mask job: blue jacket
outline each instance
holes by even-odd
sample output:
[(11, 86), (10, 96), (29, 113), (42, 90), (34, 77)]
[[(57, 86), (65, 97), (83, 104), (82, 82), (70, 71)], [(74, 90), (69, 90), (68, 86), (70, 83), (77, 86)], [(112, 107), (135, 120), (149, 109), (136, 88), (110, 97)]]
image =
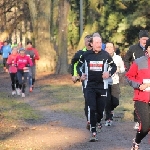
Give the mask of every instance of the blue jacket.
[(102, 43), (102, 50), (105, 50), (106, 46), (106, 44)]
[(2, 57), (4, 58), (8, 58), (9, 54), (11, 54), (11, 47), (8, 45), (4, 46), (2, 48)]

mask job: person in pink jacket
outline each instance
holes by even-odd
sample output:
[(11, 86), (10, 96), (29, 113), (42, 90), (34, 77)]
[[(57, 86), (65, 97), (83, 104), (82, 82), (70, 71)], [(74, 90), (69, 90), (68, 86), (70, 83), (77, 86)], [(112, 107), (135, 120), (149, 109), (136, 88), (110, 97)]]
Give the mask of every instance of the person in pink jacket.
[(18, 55), (18, 51), (17, 47), (13, 47), (12, 50), (12, 51), (11, 55), (8, 56), (7, 63), (9, 67), (9, 72), (11, 80), (12, 91), (12, 95), (16, 95), (16, 91), (17, 93), (18, 96), (19, 94), (19, 87), (18, 89), (19, 85), (17, 77), (17, 68), (14, 63), (16, 59), (16, 58)]
[(20, 95), (22, 91), (22, 97), (25, 97), (25, 90), (27, 82), (27, 78), (29, 74), (29, 66), (30, 68), (33, 64), (31, 60), (25, 53), (25, 49), (23, 48), (22, 47), (19, 51), (19, 55), (17, 57), (15, 61), (15, 63), (17, 67), (17, 76), (19, 83), (19, 85)]

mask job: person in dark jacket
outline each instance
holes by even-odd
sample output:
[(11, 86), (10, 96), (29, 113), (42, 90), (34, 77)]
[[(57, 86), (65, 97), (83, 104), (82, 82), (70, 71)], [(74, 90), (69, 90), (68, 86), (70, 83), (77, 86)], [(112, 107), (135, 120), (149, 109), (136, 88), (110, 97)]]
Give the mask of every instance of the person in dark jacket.
[[(78, 62), (79, 64), (79, 60), (85, 51), (86, 52), (87, 50), (91, 50), (92, 47), (89, 45), (89, 40), (91, 36), (92, 35), (87, 35), (87, 37), (86, 35), (84, 39), (85, 45), (85, 47), (81, 50), (77, 51), (71, 61), (71, 68), (72, 80), (75, 84), (77, 81), (80, 81), (79, 76), (77, 72), (77, 67), (76, 69)], [(90, 128), (88, 120), (88, 111), (87, 104), (85, 96), (85, 91), (86, 89), (84, 87), (84, 82), (82, 82), (82, 91), (84, 96), (85, 102), (85, 108), (84, 108), (86, 119), (87, 117), (87, 124), (86, 128), (89, 130)]]
[(71, 68), (72, 80), (74, 83), (77, 82), (78, 78), (79, 80), (78, 75), (76, 68), (76, 67), (78, 63), (80, 58), (85, 51), (90, 50), (91, 50), (91, 46), (89, 44), (89, 40), (91, 36), (92, 35), (86, 35), (84, 39), (85, 46), (82, 50), (78, 50), (73, 57), (71, 61)]
[[(140, 57), (145, 55), (145, 49), (146, 41), (149, 37), (148, 31), (146, 30), (140, 30), (139, 35), (139, 43), (136, 44), (131, 46), (130, 47), (126, 54), (124, 58), (124, 62), (126, 69), (126, 71), (128, 71), (132, 62), (136, 59)], [(134, 120), (135, 124), (133, 128), (136, 130), (139, 128), (139, 124), (138, 121), (135, 111), (134, 112)]]
[(138, 117), (139, 127), (139, 128), (136, 134), (136, 138), (134, 139), (133, 140), (133, 145), (131, 149), (132, 150), (139, 150), (139, 145), (144, 137), (148, 134), (150, 127), (150, 39), (148, 39), (145, 46), (146, 52), (145, 56), (143, 56), (135, 60), (131, 66), (129, 70), (126, 74), (126, 77), (129, 83), (134, 89), (134, 95), (133, 100), (135, 101), (134, 108), (135, 106), (135, 111)]
[[(98, 129), (99, 128), (101, 120), (103, 117), (103, 112), (105, 107), (105, 103), (107, 98), (107, 92), (108, 84), (107, 79), (115, 73), (117, 68), (112, 58), (107, 52), (102, 50), (102, 41), (101, 37), (99, 37), (95, 36), (97, 37), (92, 37), (90, 40), (91, 46), (93, 47), (92, 50), (90, 50), (84, 53), (80, 59), (78, 64), (77, 67), (77, 71), (80, 76), (82, 81), (84, 81), (84, 85), (86, 89), (86, 98), (89, 112), (88, 113), (88, 118), (91, 126), (92, 136), (90, 139), (91, 142), (94, 142), (98, 140), (97, 135), (96, 137), (97, 133), (96, 124)], [(112, 67), (111, 71), (109, 72), (107, 71), (108, 67), (108, 66)], [(84, 68), (82, 72), (81, 69), (80, 69), (83, 64), (85, 69)], [(99, 118), (97, 116), (96, 118), (96, 113), (98, 114)]]

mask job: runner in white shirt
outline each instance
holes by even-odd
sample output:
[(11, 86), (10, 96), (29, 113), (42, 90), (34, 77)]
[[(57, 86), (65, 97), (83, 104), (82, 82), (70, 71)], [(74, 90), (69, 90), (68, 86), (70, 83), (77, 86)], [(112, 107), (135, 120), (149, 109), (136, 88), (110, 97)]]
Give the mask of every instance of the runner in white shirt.
[(106, 42), (106, 46), (105, 50), (112, 56), (113, 60), (117, 67), (117, 70), (115, 74), (111, 76), (110, 80), (109, 81), (109, 86), (108, 91), (109, 89), (108, 95), (109, 93), (107, 103), (105, 109), (106, 117), (105, 122), (106, 120), (105, 126), (110, 126), (112, 125), (113, 117), (113, 112), (114, 108), (116, 108), (119, 104), (120, 87), (119, 86), (119, 77), (118, 73), (123, 73), (125, 70), (124, 63), (121, 57), (122, 56), (116, 55), (115, 50), (114, 44), (112, 42), (108, 42), (107, 44)]

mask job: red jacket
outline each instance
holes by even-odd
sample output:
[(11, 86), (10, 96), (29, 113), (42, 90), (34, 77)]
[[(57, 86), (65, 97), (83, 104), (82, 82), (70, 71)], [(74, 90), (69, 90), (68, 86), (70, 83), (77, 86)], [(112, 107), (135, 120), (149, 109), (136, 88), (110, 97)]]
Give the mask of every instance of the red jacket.
[(9, 72), (12, 73), (16, 73), (17, 71), (17, 69), (15, 65), (14, 64), (16, 60), (16, 59), (18, 56), (18, 54), (14, 55), (12, 54), (8, 56), (7, 63), (9, 66)]
[(34, 51), (35, 56), (34, 57), (32, 60), (34, 66), (36, 64), (36, 60), (39, 60), (40, 59), (39, 56), (37, 49), (36, 49), (32, 47), (31, 48), (27, 48), (27, 50), (32, 51)]
[(18, 71), (19, 70), (23, 70), (24, 67), (28, 67), (26, 66), (28, 65), (32, 66), (33, 64), (31, 60), (28, 56), (24, 55), (26, 56), (22, 56), (18, 55), (16, 59), (15, 63), (17, 66)]
[(3, 44), (4, 46), (4, 42), (0, 42), (0, 49), (1, 51)]
[(148, 84), (150, 81), (150, 57), (146, 56), (143, 56), (139, 58), (134, 61), (129, 70), (126, 74), (125, 76), (126, 76), (129, 83), (134, 89), (134, 95), (133, 100), (136, 101), (140, 101), (148, 103), (150, 102), (150, 90), (144, 90), (144, 91), (139, 89), (140, 84), (141, 84), (146, 81)]

